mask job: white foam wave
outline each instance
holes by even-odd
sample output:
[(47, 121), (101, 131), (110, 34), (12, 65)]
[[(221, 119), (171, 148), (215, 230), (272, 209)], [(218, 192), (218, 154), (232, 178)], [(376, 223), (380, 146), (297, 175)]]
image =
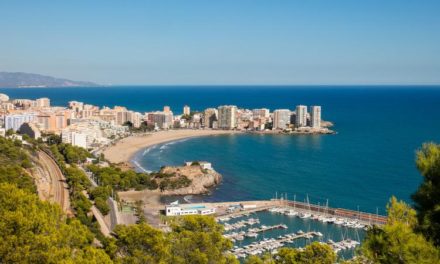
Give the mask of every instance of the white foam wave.
[(143, 167), (135, 160), (133, 160), (133, 164), (142, 171), (146, 173), (150, 173), (152, 172), (148, 170)]
[(194, 197), (191, 195), (187, 195), (186, 197), (185, 195), (183, 199), (188, 203), (192, 203), (192, 200), (190, 200)]

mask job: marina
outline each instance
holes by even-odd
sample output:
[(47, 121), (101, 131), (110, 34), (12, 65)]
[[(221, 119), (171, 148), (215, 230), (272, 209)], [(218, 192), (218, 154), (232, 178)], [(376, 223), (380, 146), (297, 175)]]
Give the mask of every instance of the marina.
[[(226, 227), (232, 226), (236, 228), (225, 228), (224, 237), (229, 238), (234, 243), (234, 247), (230, 252), (239, 259), (252, 255), (260, 255), (266, 253), (277, 253), (277, 250), (282, 247), (292, 247), (300, 250), (312, 242), (317, 242), (329, 245), (340, 258), (347, 259), (353, 257), (355, 248), (359, 246), (365, 234), (365, 230), (371, 224), (358, 219), (338, 217), (329, 214), (313, 212), (307, 210), (290, 207), (279, 207), (276, 206), (262, 210), (250, 213), (244, 212), (240, 215), (234, 214), (233, 217), (227, 216), (219, 217), (216, 219)], [(254, 224), (244, 224), (249, 222)]]
[[(361, 243), (367, 229), (374, 225), (380, 226), (386, 223), (387, 218), (382, 215), (339, 208), (331, 208), (327, 199), (324, 205), (310, 203), (308, 196), (304, 202), (297, 202), (294, 195), (293, 201), (282, 198), (278, 199), (249, 201), (208, 203), (188, 204), (181, 205), (186, 207), (213, 208), (217, 222), (221, 223), (224, 227), (223, 237), (230, 239), (234, 243), (234, 247), (230, 252), (239, 259), (252, 255), (260, 255), (264, 253), (276, 253), (280, 247), (291, 247), (301, 250), (313, 241), (329, 245), (338, 256), (343, 259), (353, 258), (355, 250)], [(180, 206), (176, 200), (176, 206)]]
[(317, 236), (322, 236), (322, 234), (318, 232), (310, 232), (306, 233), (302, 232), (298, 232), (297, 234), (293, 233), (284, 235), (277, 238), (264, 239), (264, 240), (258, 242), (254, 242), (248, 245), (241, 247), (235, 247), (231, 251), (232, 254), (238, 258), (244, 258), (249, 255), (259, 255), (267, 251), (269, 251), (274, 254), (276, 253), (278, 248), (284, 247), (286, 243), (292, 243), (298, 239), (310, 239)]

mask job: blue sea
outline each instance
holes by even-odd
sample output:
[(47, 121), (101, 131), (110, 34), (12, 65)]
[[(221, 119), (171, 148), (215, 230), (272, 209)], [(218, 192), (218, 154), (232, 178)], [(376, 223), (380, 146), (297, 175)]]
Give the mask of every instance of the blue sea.
[(191, 160), (207, 160), (225, 177), (223, 183), (208, 196), (192, 198), (210, 201), (266, 199), (285, 194), (291, 199), (304, 200), (307, 195), (312, 202), (324, 204), (328, 198), (330, 206), (371, 212), (384, 214), (386, 203), (392, 195), (411, 203), (410, 196), (417, 188), (422, 179), (415, 166), (415, 151), (426, 141), (440, 142), (440, 87), (412, 86), (303, 86), (255, 86), (225, 86), (131, 87), (0, 89), (0, 93), (6, 93), (12, 98), (26, 98), (49, 97), (54, 105), (66, 105), (69, 100), (77, 100), (101, 106), (121, 105), (137, 111), (147, 111), (160, 109), (165, 105), (169, 105), (175, 113), (181, 113), (183, 105), (188, 104), (194, 111), (226, 104), (234, 104), (248, 109), (266, 107), (271, 109), (284, 108), (294, 109), (297, 104), (321, 105), (323, 119), (334, 122), (337, 135), (313, 135), (291, 136), (269, 135), (235, 135), (217, 136), (189, 139), (160, 145), (138, 153), (136, 159), (146, 169), (155, 170), (166, 164), (178, 165)]

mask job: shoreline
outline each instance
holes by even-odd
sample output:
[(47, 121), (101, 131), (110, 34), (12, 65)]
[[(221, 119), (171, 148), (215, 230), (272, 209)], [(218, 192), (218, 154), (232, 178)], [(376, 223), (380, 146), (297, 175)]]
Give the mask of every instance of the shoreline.
[(223, 135), (244, 134), (240, 131), (228, 130), (202, 130), (180, 129), (176, 130), (161, 131), (139, 135), (134, 135), (121, 139), (114, 145), (107, 147), (103, 152), (107, 160), (108, 160), (112, 163), (121, 164), (121, 163), (137, 167), (137, 165), (133, 163), (133, 159), (140, 150), (160, 144), (179, 140), (197, 137), (212, 136)]

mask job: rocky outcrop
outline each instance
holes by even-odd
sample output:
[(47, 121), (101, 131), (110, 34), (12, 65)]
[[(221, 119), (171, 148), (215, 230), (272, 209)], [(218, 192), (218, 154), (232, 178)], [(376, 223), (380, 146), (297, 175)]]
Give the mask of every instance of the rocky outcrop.
[[(168, 189), (162, 190), (162, 194), (167, 195), (179, 195), (198, 194), (202, 194), (209, 193), (210, 189), (220, 183), (222, 179), (221, 175), (213, 169), (203, 169), (200, 165), (189, 165), (176, 167), (166, 166), (161, 169), (160, 173), (164, 175), (173, 175), (167, 179), (172, 180), (179, 180), (179, 176), (181, 178), (185, 177), (191, 181), (186, 187), (184, 187), (173, 189)], [(156, 179), (159, 183), (165, 179), (163, 178), (161, 179)]]

